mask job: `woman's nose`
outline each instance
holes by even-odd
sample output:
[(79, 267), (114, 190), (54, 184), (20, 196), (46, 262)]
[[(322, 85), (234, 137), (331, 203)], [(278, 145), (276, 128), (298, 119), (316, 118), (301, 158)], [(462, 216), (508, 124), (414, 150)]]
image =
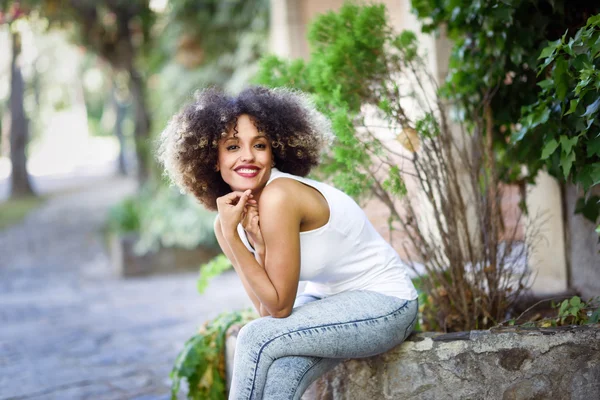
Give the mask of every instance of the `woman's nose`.
[(240, 157), (242, 161), (249, 161), (254, 159), (254, 154), (251, 148), (247, 148), (243, 149)]

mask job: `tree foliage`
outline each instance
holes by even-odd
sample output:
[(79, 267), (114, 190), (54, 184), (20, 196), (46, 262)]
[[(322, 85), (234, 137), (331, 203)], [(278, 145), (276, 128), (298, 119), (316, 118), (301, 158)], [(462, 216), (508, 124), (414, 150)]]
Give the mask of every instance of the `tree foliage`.
[[(500, 2), (492, 0), (412, 0), (413, 11), (424, 22), (424, 32), (445, 30), (453, 43), (448, 76), (441, 92), (465, 111), (462, 115), (466, 122), (473, 122), (473, 118), (483, 118), (483, 104), (490, 103), (492, 110), (495, 154), (499, 163), (499, 177), (506, 182), (532, 182), (544, 162), (540, 160), (538, 151), (543, 145), (542, 138), (532, 135), (527, 140), (509, 144), (512, 135), (519, 131), (518, 122), (521, 116), (521, 108), (536, 101), (539, 90), (537, 83), (544, 78), (537, 77), (536, 65), (538, 56), (548, 40), (557, 40), (567, 31), (567, 37), (574, 35), (576, 30), (585, 24), (587, 18), (600, 12), (600, 3), (583, 0), (513, 0)], [(527, 164), (528, 172), (523, 176), (522, 164)]]
[[(576, 33), (574, 37), (568, 38), (566, 33), (559, 39), (550, 43), (539, 55), (538, 75), (545, 78), (537, 83), (540, 89), (536, 103), (524, 107), (521, 121), (522, 129), (513, 136), (515, 141), (526, 141), (533, 137), (541, 139), (544, 146), (537, 149), (537, 155), (545, 164), (550, 172), (557, 176), (581, 186), (586, 193), (600, 182), (600, 14), (590, 18), (585, 26)], [(579, 200), (576, 210), (592, 221), (596, 221), (600, 213), (600, 197), (590, 196)]]
[[(538, 171), (545, 166), (561, 180), (565, 182), (568, 176), (565, 171), (575, 164), (580, 175), (574, 176), (576, 182), (589, 188), (596, 168), (593, 154), (582, 156), (586, 149), (579, 151), (573, 135), (564, 135), (565, 130), (582, 133), (575, 116), (586, 113), (573, 110), (572, 118), (562, 119), (558, 127), (556, 118), (550, 117), (557, 112), (557, 108), (544, 110), (532, 104), (558, 105), (547, 101), (550, 93), (555, 93), (562, 99), (576, 90), (578, 78), (569, 74), (568, 69), (582, 69), (581, 65), (573, 66), (572, 54), (564, 53), (565, 57), (553, 52), (562, 42), (568, 47), (577, 45), (579, 52), (590, 51), (588, 59), (595, 59), (594, 42), (582, 37), (578, 31), (592, 15), (600, 14), (600, 3), (583, 0), (513, 0), (500, 2), (491, 0), (412, 0), (413, 10), (422, 21), (426, 32), (445, 30), (454, 43), (450, 63), (450, 72), (441, 92), (465, 111), (462, 115), (466, 123), (473, 123), (476, 118), (483, 118), (483, 104), (490, 104), (495, 154), (498, 162), (500, 179), (508, 182), (533, 183)], [(553, 137), (559, 145), (561, 136), (567, 150), (572, 146), (576, 150), (564, 152), (562, 160), (563, 171), (555, 167), (561, 163), (560, 153), (552, 157), (548, 154), (554, 145)], [(579, 201), (578, 210), (589, 218), (597, 214), (594, 198)], [(540, 69), (548, 71), (547, 66), (556, 72), (558, 79), (549, 78)], [(538, 68), (538, 57), (544, 48), (546, 53)], [(551, 133), (543, 134), (543, 129), (556, 129)], [(588, 84), (594, 86), (593, 78), (590, 74)], [(552, 49), (546, 48), (548, 41), (553, 42)], [(522, 115), (522, 109), (527, 106), (526, 115)], [(570, 96), (565, 113), (570, 108)], [(579, 146), (587, 141), (581, 139)], [(554, 63), (557, 57), (558, 69)], [(594, 95), (589, 91), (588, 98)]]

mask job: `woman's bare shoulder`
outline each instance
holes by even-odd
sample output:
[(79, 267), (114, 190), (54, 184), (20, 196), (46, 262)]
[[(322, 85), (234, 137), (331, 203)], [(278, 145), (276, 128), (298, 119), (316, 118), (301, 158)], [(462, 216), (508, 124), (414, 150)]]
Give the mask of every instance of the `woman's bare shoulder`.
[(263, 190), (261, 197), (265, 195), (272, 196), (297, 196), (301, 190), (302, 190), (307, 186), (294, 179), (285, 177), (280, 177), (270, 182)]
[(305, 190), (305, 185), (291, 178), (285, 178), (278, 178), (269, 183), (262, 191), (259, 202), (259, 206), (263, 205), (276, 206), (280, 205), (288, 208), (298, 204), (298, 200), (302, 197)]

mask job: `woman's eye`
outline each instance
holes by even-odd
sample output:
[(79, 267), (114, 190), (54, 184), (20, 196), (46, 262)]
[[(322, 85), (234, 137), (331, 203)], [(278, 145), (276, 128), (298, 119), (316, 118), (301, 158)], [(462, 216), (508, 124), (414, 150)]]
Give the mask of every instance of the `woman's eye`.
[(234, 145), (229, 145), (231, 146), (228, 146), (227, 145), (226, 150), (231, 151), (236, 149), (240, 146)]
[(266, 145), (261, 143), (257, 144), (256, 143), (255, 147), (261, 149), (266, 149)]

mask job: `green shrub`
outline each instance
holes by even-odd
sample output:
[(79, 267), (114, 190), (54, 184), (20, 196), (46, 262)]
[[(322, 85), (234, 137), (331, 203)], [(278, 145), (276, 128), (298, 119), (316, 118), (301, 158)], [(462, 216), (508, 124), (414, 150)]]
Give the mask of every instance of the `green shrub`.
[(208, 286), (210, 280), (215, 277), (219, 275), (223, 272), (232, 268), (232, 265), (228, 258), (223, 254), (221, 254), (214, 258), (209, 262), (201, 266), (197, 283), (197, 289), (200, 294), (203, 294), (205, 290)]
[(170, 376), (172, 380), (171, 394), (173, 400), (177, 399), (182, 380), (186, 380), (188, 387), (187, 398), (191, 400), (226, 400), (226, 385), (225, 356), (224, 352), (226, 333), (230, 326), (237, 324), (244, 324), (256, 318), (256, 314), (250, 310), (222, 313), (215, 319), (204, 324), (197, 333), (186, 342), (183, 349), (178, 356)]
[(141, 205), (139, 199), (134, 197), (131, 197), (124, 200), (118, 204), (110, 208), (107, 223), (109, 231), (120, 234), (133, 233), (139, 233), (141, 222), (140, 224)]
[(136, 196), (128, 198), (112, 208), (109, 213), (108, 226), (110, 231), (122, 234), (127, 233), (135, 233), (140, 236), (135, 249), (140, 255), (163, 247), (177, 247), (191, 249), (201, 246), (212, 248), (218, 248), (213, 226), (215, 213), (207, 211), (190, 196), (186, 196), (181, 194), (173, 188), (161, 188), (157, 190), (146, 189), (139, 192)]
[[(538, 74), (546, 78), (538, 83), (540, 89), (538, 101), (522, 110), (523, 116), (521, 120), (522, 128), (512, 139), (516, 142), (542, 138), (544, 145), (537, 148), (536, 154), (546, 165), (549, 171), (561, 180), (571, 181), (583, 188), (584, 192), (589, 193), (591, 188), (600, 184), (600, 14), (589, 18), (586, 25), (571, 38), (565, 33), (561, 39), (551, 42), (542, 51), (539, 57)], [(597, 221), (600, 214), (600, 197), (588, 195), (578, 201), (576, 211), (593, 222)]]

